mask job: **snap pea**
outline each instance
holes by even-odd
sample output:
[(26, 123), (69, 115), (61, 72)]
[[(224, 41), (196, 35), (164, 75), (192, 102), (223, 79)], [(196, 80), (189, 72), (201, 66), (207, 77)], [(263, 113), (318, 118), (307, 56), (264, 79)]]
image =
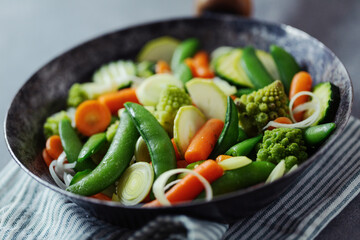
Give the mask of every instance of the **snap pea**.
[(262, 139), (263, 135), (261, 134), (257, 136), (243, 141), (233, 146), (225, 153), (226, 155), (237, 156), (247, 156), (261, 139)]
[(185, 84), (187, 82), (193, 78), (192, 72), (191, 71), (189, 67), (184, 63), (180, 63), (176, 70), (175, 71), (175, 76)]
[[(272, 171), (276, 166), (272, 163), (264, 161), (255, 161), (246, 166), (242, 167), (232, 170), (225, 171), (223, 176), (218, 179), (211, 184), (214, 196), (216, 196), (227, 193), (231, 192), (258, 184), (258, 183), (265, 182), (268, 177)], [(203, 199), (205, 195), (203, 191), (198, 197), (198, 199)]]
[(315, 146), (321, 143), (328, 138), (328, 137), (333, 131), (336, 128), (336, 124), (334, 123), (325, 123), (327, 124), (323, 124), (307, 128), (304, 133), (304, 137), (307, 144), (311, 146)]
[(175, 73), (179, 66), (185, 59), (193, 56), (199, 48), (200, 44), (199, 40), (195, 38), (190, 38), (181, 42), (174, 52), (171, 61), (171, 68)]
[(121, 116), (120, 122), (113, 140), (106, 154), (103, 159), (96, 168), (79, 181), (69, 187), (65, 190), (81, 195), (89, 196), (102, 191), (114, 183), (121, 175), (128, 166), (133, 156), (136, 142), (139, 136), (138, 132), (130, 116), (126, 110)]
[(100, 150), (105, 143), (106, 141), (106, 133), (99, 133), (91, 136), (86, 142), (79, 153), (77, 161), (80, 162), (81, 162), (88, 158), (95, 153)]
[[(83, 146), (81, 141), (77, 134), (71, 125), (71, 123), (68, 119), (64, 119), (60, 121), (59, 126), (59, 132), (62, 145), (67, 158), (68, 162), (72, 163), (77, 161), (78, 157), (79, 154)], [(96, 165), (90, 160), (92, 159), (88, 159), (86, 160), (81, 162), (77, 162), (75, 169), (77, 171), (82, 171), (86, 169), (94, 169)]]
[(282, 48), (276, 45), (271, 45), (270, 48), (270, 52), (274, 60), (278, 70), (280, 76), (280, 80), (281, 80), (284, 86), (285, 91), (288, 95), (289, 92), (291, 83), (293, 76), (301, 70), (299, 66), (296, 61), (291, 54), (290, 54)]
[(132, 119), (135, 125), (148, 147), (155, 175), (155, 179), (160, 176), (164, 172), (176, 168), (176, 160), (174, 148), (168, 135), (164, 129), (159, 123), (153, 115), (141, 105), (134, 103), (128, 102), (124, 104)]
[(239, 132), (237, 142), (240, 142), (246, 140), (248, 137), (244, 130), (239, 126), (238, 131), (239, 129)]
[(255, 50), (253, 47), (247, 47), (243, 49), (243, 54), (240, 61), (241, 65), (253, 84), (256, 89), (260, 89), (272, 83), (274, 80), (268, 72), (262, 63), (256, 55)]
[(228, 149), (236, 143), (239, 135), (238, 116), (238, 111), (235, 104), (234, 103), (230, 96), (228, 96), (227, 99), (227, 108), (225, 120), (225, 124), (221, 133), (210, 156), (211, 159), (215, 159), (218, 155), (225, 153)]

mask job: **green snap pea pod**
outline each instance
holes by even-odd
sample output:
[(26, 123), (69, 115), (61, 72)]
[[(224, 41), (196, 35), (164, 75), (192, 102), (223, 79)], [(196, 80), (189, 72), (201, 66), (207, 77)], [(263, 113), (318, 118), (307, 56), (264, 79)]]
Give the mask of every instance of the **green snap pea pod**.
[(247, 47), (243, 49), (243, 54), (240, 61), (241, 65), (250, 79), (256, 89), (260, 89), (272, 83), (274, 80), (268, 72), (262, 63), (256, 55), (255, 50), (253, 47)]
[(248, 137), (244, 130), (239, 126), (238, 128), (239, 132), (237, 140), (237, 142), (241, 142), (247, 139)]
[[(194, 162), (190, 164), (187, 165), (186, 168), (192, 170), (194, 169), (202, 163), (206, 161), (207, 160), (199, 160), (201, 161)], [(181, 173), (178, 175), (178, 179), (181, 179), (185, 177), (188, 173), (183, 173), (185, 172)]]
[(73, 177), (70, 183), (70, 185), (72, 185), (78, 182), (90, 173), (91, 173), (92, 170), (88, 169), (81, 171), (76, 173)]
[[(64, 119), (60, 121), (59, 126), (59, 132), (62, 145), (67, 158), (68, 162), (72, 163), (77, 161), (78, 157), (83, 145), (77, 134), (71, 125), (70, 121), (66, 119)], [(77, 171), (82, 171), (86, 169), (93, 169), (95, 168), (95, 164), (90, 160), (92, 159), (88, 159), (86, 160), (81, 162), (77, 162), (75, 169)]]
[(296, 61), (291, 54), (290, 54), (282, 48), (278, 46), (274, 45), (270, 45), (270, 52), (274, 60), (278, 70), (280, 76), (280, 80), (281, 80), (284, 86), (285, 90), (286, 93), (289, 94), (290, 87), (293, 76), (301, 70), (299, 66)]
[(133, 156), (136, 142), (139, 136), (138, 132), (132, 120), (127, 111), (124, 111), (121, 116), (120, 122), (113, 140), (106, 154), (103, 159), (96, 168), (79, 181), (67, 188), (67, 191), (82, 195), (88, 196), (93, 195), (102, 191), (114, 183), (121, 175), (128, 166)]
[(180, 63), (176, 70), (175, 71), (175, 76), (185, 84), (187, 82), (193, 78), (193, 76), (190, 68), (184, 63)]
[(134, 103), (128, 102), (124, 104), (132, 119), (135, 125), (145, 142), (148, 147), (155, 175), (154, 179), (155, 179), (168, 170), (176, 168), (176, 160), (174, 148), (168, 135), (164, 129), (159, 123), (153, 115), (141, 105)]
[[(218, 179), (211, 184), (214, 196), (216, 196), (227, 193), (255, 185), (266, 181), (266, 180), (272, 171), (276, 166), (272, 163), (264, 161), (255, 161), (243, 167), (231, 170), (225, 171), (223, 176)], [(203, 199), (205, 195), (203, 191), (198, 197), (198, 199)]]
[(235, 96), (239, 98), (243, 95), (247, 95), (255, 91), (255, 89), (251, 88), (242, 88), (238, 90), (237, 91), (235, 94)]
[(175, 50), (172, 57), (171, 62), (171, 68), (175, 73), (176, 71), (176, 70), (179, 66), (185, 59), (193, 56), (199, 48), (200, 44), (199, 40), (195, 38), (190, 38), (181, 42)]
[(321, 143), (325, 140), (326, 140), (336, 127), (336, 124), (334, 123), (325, 123), (327, 124), (323, 124), (315, 126), (310, 127), (305, 130), (304, 135), (305, 140), (307, 144), (311, 146), (315, 146)]
[(247, 156), (261, 139), (262, 139), (263, 135), (261, 134), (257, 136), (243, 141), (233, 146), (225, 153), (226, 155), (237, 156)]
[(106, 141), (106, 133), (99, 133), (91, 136), (84, 145), (81, 150), (78, 156), (78, 162), (81, 162), (88, 158), (92, 155), (100, 150), (105, 143)]
[(227, 108), (225, 120), (225, 124), (221, 133), (210, 156), (211, 159), (215, 159), (218, 155), (225, 153), (230, 147), (237, 143), (237, 141), (239, 134), (239, 130), (238, 121), (239, 123), (238, 115), (238, 111), (236, 106), (230, 96), (228, 96), (227, 99)]

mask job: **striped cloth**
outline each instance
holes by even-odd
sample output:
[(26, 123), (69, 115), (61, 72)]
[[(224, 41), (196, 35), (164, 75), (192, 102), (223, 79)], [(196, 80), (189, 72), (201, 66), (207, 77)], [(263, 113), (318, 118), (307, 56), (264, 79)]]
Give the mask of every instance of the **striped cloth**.
[(251, 217), (240, 219), (232, 226), (181, 216), (172, 217), (168, 216), (160, 217), (138, 230), (134, 231), (110, 225), (87, 214), (85, 210), (61, 196), (42, 186), (21, 170), (14, 162), (10, 162), (0, 174), (3, 178), (0, 182), (0, 239), (200, 239), (313, 239), (360, 191), (360, 121), (352, 117), (344, 132), (336, 143), (304, 173), (298, 179), (297, 183), (287, 190), (278, 201), (274, 202)]

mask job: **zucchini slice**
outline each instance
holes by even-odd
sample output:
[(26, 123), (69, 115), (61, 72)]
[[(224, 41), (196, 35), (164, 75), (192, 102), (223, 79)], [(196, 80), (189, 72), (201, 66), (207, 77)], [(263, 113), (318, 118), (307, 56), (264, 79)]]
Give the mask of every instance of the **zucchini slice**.
[[(340, 95), (339, 88), (333, 84), (329, 82), (323, 82), (316, 85), (313, 90), (313, 93), (319, 98), (321, 107), (320, 105), (321, 110), (320, 115), (318, 119), (313, 125), (317, 125), (319, 124), (331, 122), (334, 120), (340, 101)], [(304, 115), (305, 118), (309, 117), (313, 112), (313, 110), (307, 110)]]

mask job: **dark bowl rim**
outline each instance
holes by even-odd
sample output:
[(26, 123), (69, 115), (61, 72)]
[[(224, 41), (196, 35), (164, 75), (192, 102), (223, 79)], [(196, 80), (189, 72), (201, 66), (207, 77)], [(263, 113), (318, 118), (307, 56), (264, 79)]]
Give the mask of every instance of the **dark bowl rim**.
[[(136, 24), (121, 28), (98, 35), (90, 39), (86, 40), (63, 52), (46, 63), (32, 74), (19, 89), (12, 99), (13, 99), (6, 112), (4, 123), (4, 134), (6, 145), (11, 156), (22, 169), (39, 183), (62, 195), (69, 198), (87, 202), (94, 204), (112, 207), (146, 211), (153, 211), (159, 209), (185, 209), (189, 207), (194, 207), (202, 205), (211, 204), (237, 197), (250, 193), (264, 189), (287, 180), (299, 172), (304, 172), (310, 165), (314, 163), (316, 158), (320, 156), (320, 150), (325, 149), (334, 142), (346, 126), (351, 114), (353, 102), (353, 88), (350, 76), (346, 68), (340, 60), (332, 51), (316, 38), (301, 30), (283, 23), (278, 23), (262, 20), (245, 18), (233, 15), (219, 14), (212, 14), (198, 17), (190, 17), (192, 16), (171, 18)], [(171, 206), (167, 206), (148, 208), (142, 208), (140, 205), (130, 206), (121, 205), (119, 202), (101, 200), (71, 193), (45, 181), (33, 173), (23, 165), (12, 150), (8, 140), (7, 127), (7, 123), (9, 112), (13, 105), (13, 101), (28, 82), (40, 71), (48, 65), (54, 62), (58, 59), (78, 48), (104, 37), (121, 31), (125, 31), (148, 26), (167, 22), (190, 21), (198, 19), (210, 19), (224, 21), (243, 21), (245, 24), (254, 23), (266, 26), (280, 28), (287, 32), (289, 31), (303, 37), (311, 39), (313, 41), (328, 52), (333, 58), (338, 60), (340, 64), (344, 69), (350, 84), (350, 90), (348, 93), (349, 105), (345, 122), (340, 128), (336, 128), (329, 139), (323, 144), (319, 148), (316, 152), (296, 169), (290, 173), (269, 184), (260, 184), (219, 196), (208, 202), (206, 201), (200, 201), (186, 202)]]

